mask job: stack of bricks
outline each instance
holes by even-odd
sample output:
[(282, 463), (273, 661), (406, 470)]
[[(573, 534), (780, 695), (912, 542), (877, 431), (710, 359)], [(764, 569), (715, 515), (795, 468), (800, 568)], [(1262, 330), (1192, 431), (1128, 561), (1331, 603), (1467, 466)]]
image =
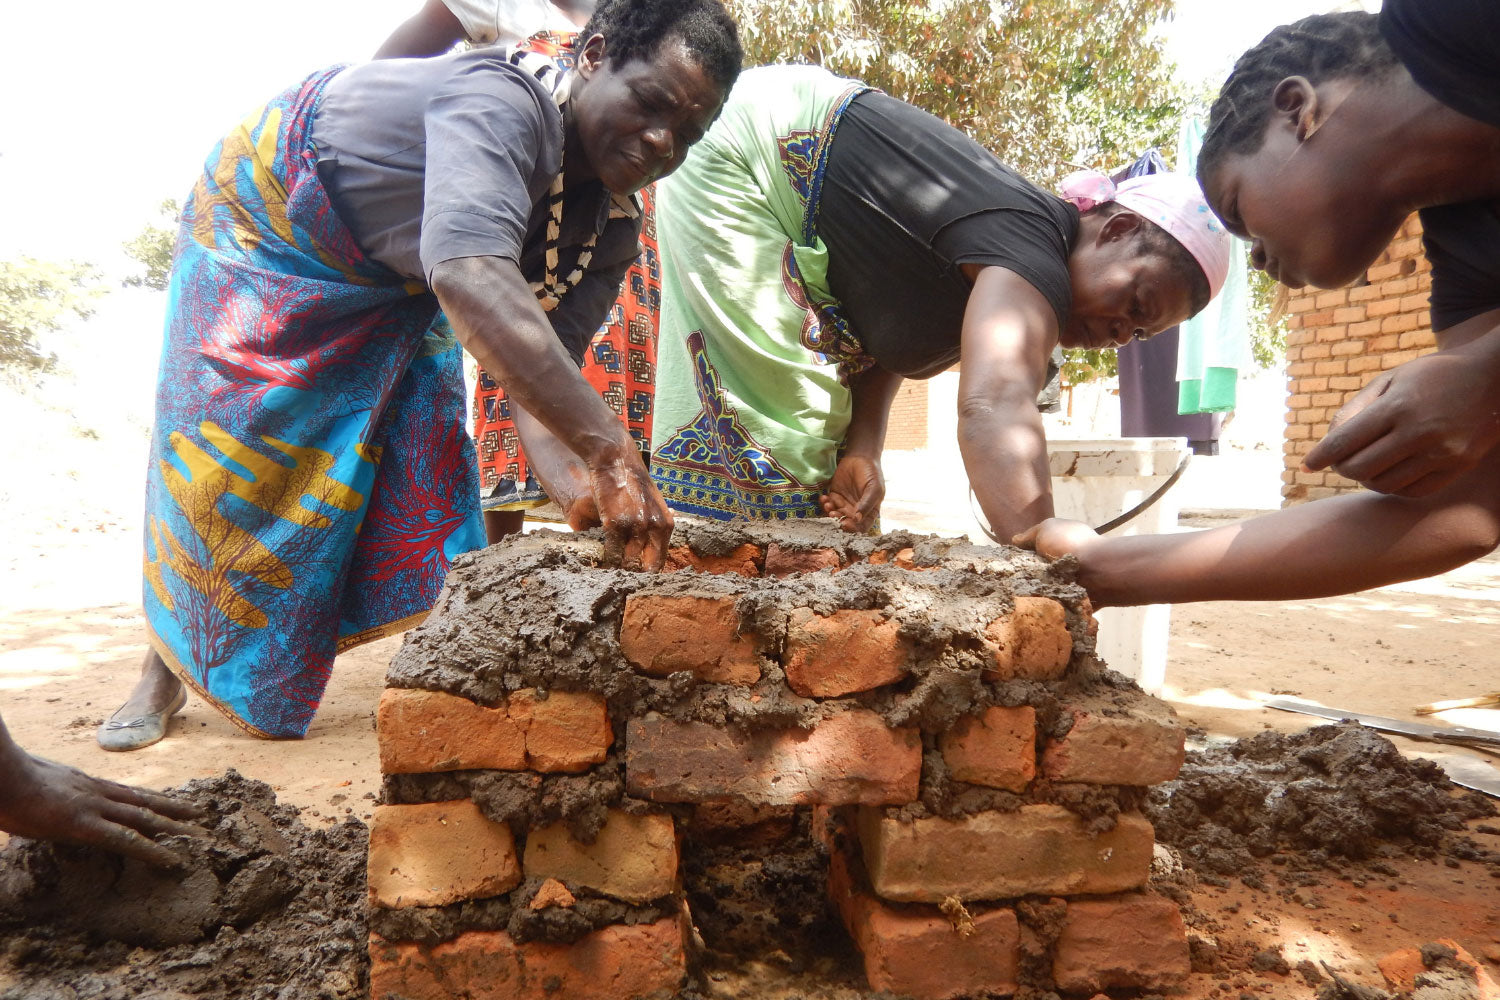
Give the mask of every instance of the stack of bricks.
[(1084, 593), (1031, 554), (903, 534), (861, 539), (819, 526), (750, 527), (680, 524), (666, 574), (601, 568), (597, 540), (538, 532), (459, 561), (431, 618), (412, 634), (392, 665), (376, 721), (385, 786), (372, 826), (369, 864), (371, 981), (374, 1000), (673, 997), (686, 984), (694, 937), (681, 875), (684, 840), (700, 810), (802, 809), (829, 853), (828, 898), (860, 952), (871, 988), (924, 999), (1015, 993), (1023, 984), (1081, 994), (1171, 986), (1190, 971), (1184, 925), (1175, 903), (1148, 890), (1154, 831), (1139, 811), (1146, 787), (1176, 776), (1185, 738), (1170, 711), (1092, 657), (1092, 621)]
[(1301, 469), (1303, 457), (1326, 434), (1333, 415), (1375, 377), (1421, 355), (1435, 346), (1427, 303), (1431, 282), (1430, 265), (1423, 251), (1418, 216), (1409, 216), (1392, 242), (1356, 285), (1329, 291), (1307, 288), (1294, 293), (1289, 302), (1289, 331), (1287, 335), (1288, 404), (1284, 444), (1283, 501), (1289, 505), (1360, 489), (1357, 484), (1330, 471), (1306, 472)]

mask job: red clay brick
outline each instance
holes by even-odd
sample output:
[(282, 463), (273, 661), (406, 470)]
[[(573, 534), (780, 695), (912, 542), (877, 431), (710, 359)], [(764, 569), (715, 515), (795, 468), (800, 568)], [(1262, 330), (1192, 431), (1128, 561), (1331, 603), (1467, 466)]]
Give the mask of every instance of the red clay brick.
[(1072, 638), (1066, 627), (1066, 614), (1062, 604), (1049, 598), (1018, 595), (1015, 599), (1015, 611), (990, 623), (985, 632), (985, 639), (993, 656), (993, 666), (983, 671), (986, 680), (1002, 680), (1016, 678), (1039, 680), (1055, 679), (1065, 671), (1072, 654)]
[(614, 738), (603, 698), (595, 694), (552, 691), (544, 699), (530, 689), (514, 692), (510, 698), (509, 713), (525, 730), (528, 769), (545, 772), (580, 772), (605, 760)]
[(1398, 344), (1399, 348), (1404, 349), (1414, 348), (1421, 349), (1434, 347), (1436, 342), (1434, 333), (1429, 329), (1418, 329), (1406, 333), (1400, 334)]
[(1372, 319), (1376, 319), (1402, 312), (1401, 297), (1388, 295), (1375, 302), (1370, 303), (1366, 308), (1368, 316)]
[(389, 942), (372, 933), (369, 940), (370, 972), (370, 997), (374, 1000), (397, 996), (405, 1000), (520, 1000), (525, 994), (516, 944), (504, 931), (472, 931), (432, 947), (406, 942)]
[(569, 1000), (667, 1000), (676, 996), (685, 978), (684, 921), (678, 917), (668, 917), (651, 924), (633, 926), (609, 925), (571, 944), (531, 942), (520, 948), (522, 976), (530, 998), (565, 998)]
[(1347, 300), (1347, 289), (1336, 289), (1322, 292), (1316, 294), (1316, 304), (1321, 309), (1328, 310), (1343, 305)]
[(525, 738), (522, 728), (510, 719), (507, 708), (487, 708), (461, 697), (445, 693), (389, 688), (383, 692), (377, 710), (377, 735), (382, 772), (387, 774), (432, 772), (474, 768), (520, 770), (526, 767)]
[(914, 800), (919, 790), (921, 739), (916, 729), (890, 729), (874, 712), (855, 710), (830, 717), (809, 730), (762, 730), (748, 733), (716, 725), (676, 722), (663, 718), (631, 720), (627, 727), (626, 750), (627, 787), (632, 795), (662, 802), (691, 802), (725, 797), (767, 805), (852, 804), (900, 804)]
[(668, 572), (683, 570), (713, 574), (733, 574), (748, 577), (759, 577), (764, 559), (764, 553), (757, 544), (745, 543), (724, 554), (706, 554), (695, 552), (690, 546), (674, 546), (669, 549), (664, 569)]
[(1061, 933), (1055, 945), (1053, 974), (1059, 988), (1066, 992), (1084, 993), (1116, 988), (1162, 988), (1183, 981), (1191, 971), (1186, 931), (1178, 906), (1170, 900), (1159, 896), (1131, 895), (1108, 899), (1069, 902)]
[(1100, 705), (1065, 707), (1072, 716), (1074, 725), (1064, 738), (1049, 743), (1043, 751), (1041, 770), (1053, 782), (1146, 786), (1169, 781), (1176, 777), (1185, 757), (1185, 732), (1164, 710), (1153, 711), (1144, 705), (1133, 706), (1125, 716), (1105, 715)]
[(523, 865), (526, 878), (554, 878), (574, 887), (583, 887), (623, 901), (642, 904), (670, 895), (678, 887), (678, 851), (673, 818), (667, 814), (635, 815), (612, 809), (592, 844), (584, 844), (572, 837), (564, 823), (533, 830), (527, 836)]
[(1018, 792), (1023, 791), (1034, 777), (1036, 770), (1035, 740), (1036, 736), (1035, 709), (1029, 706), (1013, 708), (994, 706), (977, 715), (964, 717), (939, 737), (939, 747), (952, 777), (958, 780)]
[(1416, 315), (1409, 313), (1403, 313), (1393, 316), (1389, 316), (1382, 320), (1382, 333), (1402, 333), (1416, 329), (1422, 324)]
[(509, 826), (488, 820), (471, 800), (463, 800), (425, 804), (376, 806), (370, 832), (368, 863), (369, 898), (374, 905), (385, 908), (445, 905), (467, 899), (489, 898), (508, 891), (520, 883), (521, 875)]
[(899, 681), (907, 672), (910, 653), (909, 643), (898, 634), (899, 625), (881, 612), (866, 610), (838, 610), (825, 617), (805, 608), (796, 608), (790, 612), (784, 659), (784, 668), (789, 686), (803, 697), (833, 697), (869, 690)]
[(856, 825), (873, 891), (884, 899), (907, 902), (940, 902), (950, 895), (966, 899), (1001, 899), (1030, 894), (1076, 894), (1113, 893), (1141, 887), (1146, 881), (1152, 856), (1154, 836), (1150, 823), (1137, 813), (1122, 814), (1114, 831), (1090, 837), (1083, 821), (1063, 807), (1049, 804), (1032, 804), (1010, 813), (987, 811), (956, 819), (929, 817), (907, 822), (886, 818), (881, 808), (860, 808)]
[[(1406, 948), (1388, 954), (1379, 960), (1377, 965), (1389, 987), (1404, 994), (1416, 991), (1415, 978), (1427, 970), (1419, 948)], [(1473, 971), (1473, 1000), (1497, 1000), (1500, 996), (1500, 989), (1481, 963), (1454, 939), (1440, 939), (1436, 942), (1455, 951), (1455, 961)]]
[(754, 632), (742, 632), (735, 596), (704, 596), (637, 593), (627, 597), (621, 628), (620, 644), (625, 657), (638, 671), (661, 678), (685, 670), (707, 682), (752, 685), (761, 677), (760, 647)]
[(544, 700), (531, 691), (514, 692), (502, 707), (488, 708), (452, 694), (389, 688), (384, 692), (376, 715), (382, 772), (387, 774), (436, 772), (472, 768), (578, 772), (605, 760), (613, 738), (603, 698), (593, 694), (553, 692)]
[(781, 577), (804, 572), (814, 572), (825, 569), (837, 570), (843, 565), (839, 553), (830, 548), (802, 549), (790, 549), (773, 542), (767, 546), (764, 570), (766, 576)]
[(828, 882), (830, 899), (862, 955), (865, 973), (871, 989), (924, 1000), (939, 1000), (984, 994), (1010, 994), (1018, 988), (1020, 929), (1013, 909), (1002, 908), (973, 912), (972, 933), (962, 937), (951, 920), (934, 907), (891, 907), (857, 886), (851, 871), (858, 865), (838, 849), (830, 857)]
[(563, 883), (552, 877), (544, 880), (529, 903), (527, 908), (533, 911), (538, 911), (551, 907), (572, 908), (576, 903), (576, 899)]
[(504, 931), (472, 931), (433, 947), (409, 943), (388, 942), (373, 934), (370, 939), (372, 1000), (385, 1000), (390, 993), (408, 1000), (537, 1000), (561, 996), (571, 1000), (668, 1000), (676, 995), (686, 975), (683, 920), (670, 916), (647, 926), (610, 925), (569, 944), (530, 943), (519, 945)]

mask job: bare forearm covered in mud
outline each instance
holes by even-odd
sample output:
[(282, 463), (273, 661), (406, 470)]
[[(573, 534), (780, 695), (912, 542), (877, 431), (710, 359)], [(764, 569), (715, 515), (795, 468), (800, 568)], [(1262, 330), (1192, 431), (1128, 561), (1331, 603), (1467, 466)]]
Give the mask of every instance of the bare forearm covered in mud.
[(836, 518), (844, 529), (851, 532), (865, 532), (872, 528), (878, 517), (885, 490), (881, 463), (891, 404), (903, 380), (900, 376), (875, 366), (856, 377), (852, 387), (852, 410), (850, 423), (836, 468), (826, 493), (819, 498), (825, 514)]
[(506, 394), (585, 464), (606, 536), (606, 557), (630, 567), (661, 568), (672, 527), (672, 516), (652, 484), (626, 428), (579, 372), (555, 335), (544, 312), (514, 262), (500, 257), (467, 257), (441, 263), (432, 270), (431, 286), (463, 345), (506, 390)]
[(1412, 499), (1367, 493), (1321, 500), (1223, 528), (1171, 535), (1100, 538), (1073, 522), (1048, 521), (1027, 537), (1044, 556), (1077, 555), (1080, 568), (1079, 580), (1098, 606), (1225, 600), (1285, 600), (1333, 596), (1434, 575), (1469, 562), (1500, 546), (1500, 461), (1469, 474), (1436, 497)]
[(600, 525), (599, 514), (590, 489), (587, 467), (550, 432), (526, 411), (512, 400), (511, 411), (528, 463), (550, 498), (562, 509), (570, 526), (576, 531)]

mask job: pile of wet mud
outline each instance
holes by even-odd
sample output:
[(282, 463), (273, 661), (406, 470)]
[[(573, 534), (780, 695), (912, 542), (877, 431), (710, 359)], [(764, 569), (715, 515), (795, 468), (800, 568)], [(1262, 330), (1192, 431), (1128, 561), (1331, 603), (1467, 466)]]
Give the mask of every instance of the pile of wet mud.
[(1432, 761), (1404, 757), (1389, 739), (1355, 723), (1339, 723), (1289, 735), (1268, 731), (1236, 742), (1189, 753), (1177, 779), (1151, 789), (1144, 809), (1160, 842), (1173, 848), (1187, 867), (1207, 879), (1238, 877), (1252, 887), (1262, 887), (1261, 861), (1295, 859), (1299, 868), (1331, 868), (1360, 864), (1378, 870), (1383, 859), (1399, 856), (1479, 861), (1500, 875), (1500, 856), (1479, 847), (1464, 832), (1466, 822), (1497, 814), (1495, 804), (1477, 792), (1461, 792)]
[(224, 775), (187, 782), (172, 792), (203, 807), (206, 838), (172, 837), (160, 840), (187, 861), (181, 871), (165, 872), (96, 849), (14, 840), (0, 854), (0, 1000), (187, 1000), (352, 1000), (366, 995), (368, 978), (365, 913), (367, 829), (353, 817), (326, 829), (309, 829), (292, 806), (278, 804), (270, 786), (229, 771)]

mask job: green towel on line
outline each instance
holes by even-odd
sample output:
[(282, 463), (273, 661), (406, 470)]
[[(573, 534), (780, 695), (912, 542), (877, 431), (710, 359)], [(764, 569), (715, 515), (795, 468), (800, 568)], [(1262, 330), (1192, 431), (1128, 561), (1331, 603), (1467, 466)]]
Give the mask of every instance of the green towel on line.
[[(1248, 245), (1236, 238), (1231, 246), (1228, 276), (1220, 293), (1199, 315), (1181, 325), (1177, 373), (1179, 388), (1178, 413), (1183, 414), (1230, 411), (1235, 408), (1238, 371), (1249, 366), (1250, 357), (1249, 318)], [(1201, 119), (1189, 118), (1183, 122), (1177, 153), (1177, 171), (1194, 175), (1205, 126)]]

